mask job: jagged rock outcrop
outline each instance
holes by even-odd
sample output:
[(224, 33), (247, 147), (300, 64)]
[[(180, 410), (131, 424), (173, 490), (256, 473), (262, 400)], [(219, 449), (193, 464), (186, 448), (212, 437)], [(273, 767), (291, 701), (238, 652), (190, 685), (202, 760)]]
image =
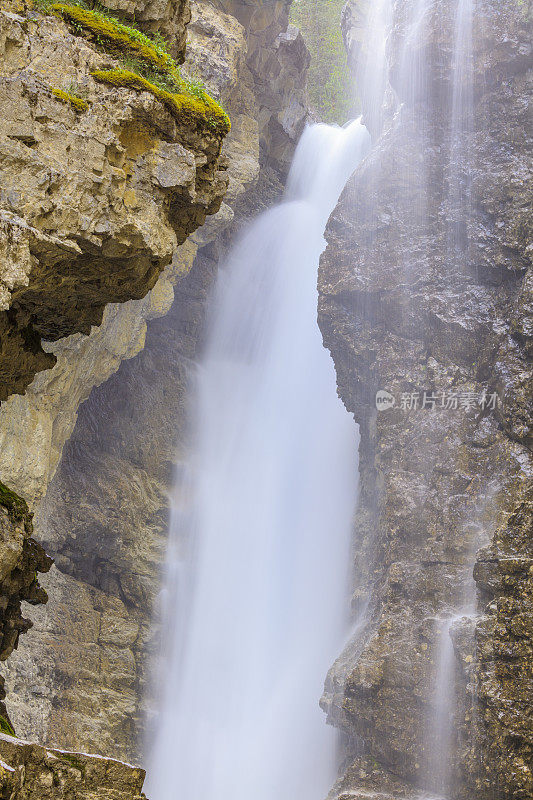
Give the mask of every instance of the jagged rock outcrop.
[(301, 131), (307, 112), (303, 98), (307, 71), (310, 61), (310, 56), (300, 33), (294, 25), (289, 25), (289, 10), (292, 0), (253, 0), (218, 0), (218, 4), (229, 14), (236, 18), (247, 32), (246, 63), (253, 82), (253, 91), (257, 108), (257, 119), (261, 146), (264, 162), (275, 169), (288, 169), (294, 148), (294, 143)]
[[(298, 92), (303, 89), (309, 56), (299, 33), (288, 26), (287, 3), (230, 4), (193, 1), (187, 57), (183, 70), (204, 80), (213, 96), (222, 99), (232, 119), (232, 129), (224, 144), (229, 186), (221, 209), (183, 244), (147, 298), (105, 308), (104, 323), (86, 336), (78, 334), (45, 347), (54, 350), (59, 360), (53, 370), (37, 375), (24, 397), (11, 397), (0, 409), (0, 444), (9, 457), (9, 483), (36, 503), (36, 531), (56, 562), (45, 582), (50, 603), (33, 611), (34, 629), (7, 663), (8, 704), (17, 732), (51, 744), (138, 760), (145, 748), (150, 656), (157, 644), (157, 629), (152, 626), (167, 532), (170, 490), (174, 472), (187, 447), (187, 406), (202, 334), (207, 299), (221, 253), (244, 218), (281, 194), (280, 176), (286, 171), (291, 149), (306, 117)], [(261, 86), (252, 66), (263, 57)], [(78, 406), (99, 383), (81, 410), (77, 425)]]
[[(0, 661), (5, 661), (18, 645), (20, 634), (26, 632), (32, 625), (31, 621), (23, 617), (21, 607), (22, 601), (35, 605), (47, 602), (47, 594), (39, 584), (38, 573), (45, 573), (50, 569), (52, 562), (43, 549), (32, 537), (33, 530), (32, 517), (25, 501), (0, 483)], [(5, 696), (3, 677), (0, 677), (0, 728), (5, 731), (11, 727), (3, 700)]]
[(54, 341), (77, 332), (89, 333), (92, 325), (100, 325), (105, 304), (144, 297), (171, 260), (174, 250), (219, 207), (227, 186), (218, 161), (223, 136), (211, 126), (194, 129), (187, 118), (180, 119), (151, 94), (99, 83), (91, 73), (117, 66), (109, 56), (94, 49), (85, 39), (70, 32), (67, 24), (56, 17), (30, 12), (15, 14), (8, 4), (0, 16), (3, 78), (0, 103), (3, 144), (1, 166), (3, 191), (1, 213), (3, 255), (0, 321), (0, 402), (15, 392), (23, 392), (37, 371), (54, 365), (54, 356), (41, 350), (40, 339)]
[[(0, 273), (0, 462), (0, 510), (1, 556), (0, 585), (0, 659), (5, 661), (32, 623), (21, 615), (21, 601), (42, 605), (48, 597), (36, 578), (50, 569), (51, 560), (32, 536), (32, 510), (45, 492), (76, 419), (78, 405), (127, 358), (133, 357), (145, 345), (146, 321), (167, 312), (173, 301), (173, 283), (190, 269), (196, 249), (185, 240), (211, 214), (216, 214), (227, 188), (226, 159), (219, 157), (227, 123), (218, 107), (203, 97), (185, 98), (182, 109), (152, 90), (144, 92), (95, 80), (93, 72), (121, 66), (98, 37), (79, 24), (68, 26), (68, 17), (53, 5), (44, 13), (44, 4), (13, 0), (0, 8), (1, 116)], [(183, 56), (183, 36), (190, 14), (187, 1), (161, 4), (141, 2), (118, 5), (126, 20), (138, 14), (145, 31), (161, 30), (174, 38), (172, 51), (178, 59)], [(43, 797), (27, 783), (22, 788), (23, 769), (10, 787), (14, 797)], [(32, 739), (39, 733), (38, 708), (27, 729)], [(47, 666), (37, 653), (25, 676)], [(0, 706), (2, 729), (10, 729), (4, 703)], [(103, 640), (108, 617), (97, 618)], [(96, 786), (82, 793), (78, 797), (96, 796)], [(136, 797), (140, 790), (116, 797)], [(67, 796), (73, 796), (74, 788), (66, 786)]]
[(171, 53), (180, 65), (184, 61), (185, 55), (187, 32), (187, 26), (190, 20), (190, 5), (189, 0), (101, 0), (100, 5), (115, 13), (127, 21), (134, 21), (144, 31), (148, 33), (159, 32), (168, 42)]
[(143, 770), (118, 761), (84, 754), (50, 749), (9, 736), (0, 733), (0, 792), (2, 797), (11, 800), (87, 800), (100, 800), (104, 797), (108, 800), (146, 800), (142, 790), (145, 774)]
[[(374, 108), (364, 108), (374, 127), (374, 148), (351, 180), (327, 228), (328, 247), (321, 262), (319, 322), (336, 365), (340, 395), (360, 426), (360, 502), (355, 535), (353, 608), (359, 620), (358, 632), (329, 673), (323, 703), (330, 718), (346, 735), (346, 772), (331, 797), (409, 798), (444, 793), (455, 800), (530, 797), (532, 790), (532, 716), (531, 511), (527, 487), (531, 485), (531, 412), (525, 399), (531, 396), (531, 254), (526, 211), (532, 200), (526, 91), (531, 77), (530, 32), (525, 8), (512, 0), (496, 3), (480, 0), (473, 15), (473, 111), (468, 125), (456, 130), (463, 158), (450, 160), (453, 46), (455, 3), (429, 4), (405, 47), (406, 29), (416, 4), (394, 2), (382, 127)], [(354, 62), (357, 56), (360, 3), (352, 2), (344, 15), (345, 35)], [(395, 398), (395, 404), (376, 409), (376, 391), (385, 390)], [(406, 64), (414, 67), (411, 81), (401, 81)], [(495, 392), (498, 397), (493, 409), (485, 399)]]

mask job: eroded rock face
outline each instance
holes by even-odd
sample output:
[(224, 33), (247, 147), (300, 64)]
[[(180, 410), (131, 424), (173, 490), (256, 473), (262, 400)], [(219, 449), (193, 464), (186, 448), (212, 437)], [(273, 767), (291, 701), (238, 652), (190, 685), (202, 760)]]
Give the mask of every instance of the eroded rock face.
[(190, 13), (189, 0), (102, 0), (100, 5), (107, 8), (119, 17), (127, 21), (135, 21), (143, 31), (150, 33), (160, 32), (169, 44), (169, 50), (178, 63), (184, 63), (187, 33), (187, 25), (190, 20)]
[[(43, 549), (32, 537), (33, 531), (32, 517), (24, 500), (0, 483), (0, 661), (5, 661), (18, 645), (20, 634), (26, 632), (32, 625), (31, 621), (22, 616), (21, 601), (36, 605), (47, 602), (47, 595), (39, 584), (38, 573), (45, 573), (50, 569), (52, 562)], [(4, 678), (0, 677), (0, 713), (5, 725), (8, 720), (4, 699)]]
[[(57, 562), (47, 578), (48, 606), (31, 612), (35, 627), (6, 665), (10, 712), (18, 733), (58, 746), (83, 749), (138, 761), (146, 750), (145, 712), (150, 703), (150, 656), (158, 647), (158, 630), (153, 625), (168, 526), (169, 493), (181, 460), (186, 458), (188, 401), (201, 342), (207, 299), (220, 256), (243, 219), (279, 197), (282, 189), (278, 176), (286, 172), (288, 155), (303, 125), (303, 107), (298, 93), (303, 86), (309, 57), (299, 34), (287, 28), (286, 3), (248, 7), (248, 15), (233, 16), (228, 5), (201, 1), (192, 3), (187, 61), (182, 69), (204, 80), (213, 96), (222, 99), (232, 119), (232, 130), (224, 144), (229, 184), (222, 208), (183, 244), (146, 299), (106, 307), (103, 324), (88, 336), (77, 334), (46, 347), (58, 355), (55, 369), (37, 375), (24, 397), (12, 397), (0, 410), (0, 445), (9, 455), (9, 480), (37, 504), (35, 530)], [(249, 60), (259, 47), (270, 66), (272, 83), (258, 84)], [(299, 109), (286, 131), (280, 121), (289, 102)], [(99, 383), (83, 407), (77, 425), (78, 406)], [(270, 131), (279, 131), (275, 147)], [(58, 474), (46, 490), (59, 463)], [(258, 185), (260, 162), (264, 165)]]
[[(388, 58), (387, 112), (375, 133), (374, 148), (352, 179), (327, 227), (328, 247), (321, 263), (319, 322), (336, 366), (341, 397), (360, 425), (361, 494), (355, 536), (353, 609), (359, 619), (359, 631), (329, 673), (323, 703), (330, 718), (347, 736), (347, 762), (353, 762), (331, 797), (405, 797), (441, 794), (457, 799), (479, 797), (520, 798), (531, 795), (531, 683), (532, 679), (530, 509), (526, 496), (531, 480), (531, 413), (524, 398), (531, 396), (531, 261), (524, 210), (531, 202), (527, 99), (530, 70), (527, 19), (519, 2), (477, 2), (473, 30), (474, 49), (472, 125), (460, 131), (463, 160), (449, 165), (454, 3), (428, 4), (418, 44), (401, 53), (412, 3), (394, 3)], [(453, 711), (448, 742), (435, 722), (439, 715), (438, 689), (446, 645), (452, 653), (447, 675), (455, 689), (447, 695)], [(355, 61), (360, 40), (358, 12), (363, 4), (352, 3), (345, 15), (345, 36)], [(430, 60), (420, 82), (402, 83), (400, 66), (408, 57), (415, 66)], [(394, 407), (377, 411), (376, 391), (385, 389), (397, 399)], [(499, 395), (494, 411), (481, 401), (484, 392)], [(358, 762), (362, 742), (374, 768)], [(395, 793), (387, 787), (393, 775), (404, 784)]]
[(3, 797), (8, 797), (13, 800), (100, 800), (104, 797), (110, 800), (145, 800), (142, 791), (145, 774), (143, 770), (118, 761), (84, 754), (53, 750), (0, 733), (0, 788)]
[(2, 454), (1, 475), (6, 483), (23, 496), (33, 508), (42, 498), (59, 462), (64, 444), (68, 440), (76, 422), (78, 407), (89, 395), (93, 387), (103, 382), (118, 369), (122, 361), (137, 355), (144, 346), (148, 321), (168, 313), (174, 298), (174, 284), (190, 270), (197, 248), (192, 242), (188, 241), (176, 251), (172, 262), (163, 272), (154, 288), (141, 300), (134, 300), (121, 304), (111, 304), (106, 307), (101, 325), (93, 328), (90, 335), (76, 334), (54, 343), (47, 342), (43, 345), (57, 361), (53, 368), (37, 374), (23, 396), (14, 394), (0, 406), (0, 450)]
[[(112, 59), (98, 52), (56, 18), (28, 11), (20, 15), (9, 10), (10, 4), (0, 12), (0, 46), (3, 79), (0, 97), (2, 194), (0, 208), (4, 258), (0, 279), (0, 400), (24, 391), (38, 370), (54, 365), (55, 357), (42, 351), (39, 340), (55, 341), (79, 331), (88, 335), (92, 325), (100, 325), (105, 304), (144, 297), (171, 260), (177, 245), (219, 208), (227, 184), (218, 164), (222, 138), (209, 129), (195, 130), (174, 118), (153, 95), (98, 84), (90, 75), (91, 71), (113, 66)], [(83, 112), (53, 93), (74, 86), (89, 106)]]
[[(49, 570), (51, 561), (32, 537), (32, 521), (25, 500), (34, 508), (55, 471), (64, 444), (75, 425), (77, 408), (93, 388), (116, 370), (123, 359), (133, 357), (143, 346), (147, 320), (167, 312), (173, 302), (172, 284), (189, 269), (196, 249), (185, 244), (173, 259), (178, 245), (211, 214), (217, 211), (227, 187), (224, 160), (219, 160), (222, 138), (209, 129), (191, 128), (169, 114), (153, 96), (96, 84), (89, 72), (114, 64), (55, 17), (46, 17), (24, 2), (6, 2), (0, 11), (1, 107), (0, 286), (0, 478), (10, 487), (2, 490), (9, 502), (1, 511), (2, 567), (0, 577), (1, 636), (0, 659), (5, 660), (31, 625), (21, 611), (21, 600), (34, 604), (46, 602), (46, 593), (38, 586), (37, 573)], [(183, 29), (190, 15), (185, 3), (170, 3), (168, 25)], [(83, 109), (76, 108), (67, 98), (83, 95)], [(35, 736), (40, 726), (29, 725), (29, 734)], [(13, 506), (11, 489), (21, 496)]]
[[(173, 303), (173, 284), (190, 269), (197, 246), (186, 241), (189, 234), (218, 210), (227, 187), (226, 160), (219, 157), (223, 137), (209, 125), (193, 124), (170, 114), (152, 95), (97, 84), (89, 74), (96, 68), (118, 66), (55, 17), (43, 16), (30, 2), (4, 2), (0, 11), (1, 109), (0, 280), (0, 478), (8, 485), (0, 484), (0, 659), (5, 661), (32, 623), (22, 615), (21, 600), (40, 605), (48, 599), (36, 576), (49, 570), (52, 562), (32, 537), (32, 510), (44, 493), (75, 423), (78, 408), (93, 388), (117, 370), (122, 360), (136, 355), (144, 345), (147, 321), (166, 313)], [(125, 17), (139, 15), (146, 30), (159, 30), (174, 38), (173, 52), (179, 57), (189, 16), (188, 2), (164, 2), (127, 3), (118, 9)], [(100, 638), (108, 650), (108, 674), (116, 661), (111, 633), (105, 634), (110, 615), (95, 614)], [(49, 666), (46, 647), (27, 664), (22, 683)], [(43, 797), (19, 769), (13, 797)], [(34, 714), (27, 708), (27, 731), (32, 738), (43, 730), (39, 701)], [(67, 781), (65, 791), (54, 788), (49, 796), (97, 797), (97, 785), (77, 794)], [(74, 618), (70, 629), (71, 637), (61, 658), (70, 665), (80, 618)], [(86, 651), (70, 672), (75, 681), (84, 660), (90, 664)], [(120, 603), (107, 602), (107, 612), (120, 618)], [(137, 797), (139, 791), (110, 796)], [(50, 584), (55, 598), (58, 594), (53, 579)], [(48, 619), (40, 608), (37, 619)], [(0, 715), (7, 717), (3, 702)]]

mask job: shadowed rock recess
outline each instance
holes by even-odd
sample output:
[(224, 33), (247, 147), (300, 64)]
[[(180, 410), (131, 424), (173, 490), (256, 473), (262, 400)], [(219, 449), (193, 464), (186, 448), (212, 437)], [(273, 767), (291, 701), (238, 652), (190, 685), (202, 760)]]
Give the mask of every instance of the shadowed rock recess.
[[(424, 32), (405, 54), (405, 20), (417, 12), (414, 0), (392, 3), (392, 28), (387, 50), (389, 81), (380, 124), (375, 109), (362, 107), (373, 129), (374, 147), (347, 187), (327, 228), (328, 247), (321, 261), (319, 323), (336, 365), (340, 395), (360, 426), (360, 500), (355, 530), (353, 607), (358, 631), (330, 671), (322, 703), (331, 721), (344, 732), (345, 765), (331, 798), (386, 800), (444, 796), (459, 800), (533, 797), (533, 714), (531, 450), (531, 252), (529, 211), (532, 199), (530, 134), (531, 46), (526, 2), (476, 0), (473, 18), (473, 115), (460, 146), (465, 156), (451, 177), (447, 163), (451, 125), (452, 47), (456, 2), (430, 3), (417, 30)], [(438, 716), (439, 645), (444, 634), (451, 636), (449, 775), (438, 775), (441, 741), (430, 721)], [(358, 60), (364, 14), (361, 4), (350, 0), (344, 14), (344, 33), (353, 64)], [(398, 75), (401, 59), (410, 59), (424, 77), (415, 93), (404, 93)], [(459, 406), (423, 408), (423, 391), (437, 396), (457, 394)], [(396, 397), (396, 406), (377, 412), (376, 391), (385, 389)], [(485, 391), (499, 396), (495, 411), (481, 406), (477, 399)], [(408, 410), (411, 393), (420, 394), (419, 408)], [(450, 191), (452, 179), (460, 190)]]
[[(191, 133), (151, 94), (94, 82), (90, 71), (116, 68), (112, 58), (60, 20), (13, 3), (4, 9), (10, 82), (18, 93), (0, 125), (14, 125), (19, 116), (17, 96), (26, 97), (40, 65), (47, 84), (84, 100), (90, 107), (82, 113), (43, 91), (30, 96), (26, 106), (33, 139), (5, 138), (20, 161), (3, 154), (2, 170), (11, 176), (15, 209), (8, 208), (9, 225), (15, 214), (33, 229), (11, 237), (11, 264), (28, 264), (25, 276), (5, 277), (6, 319), (11, 327), (0, 352), (13, 393), (0, 407), (1, 480), (26, 500), (34, 513), (35, 536), (56, 562), (43, 581), (50, 602), (30, 612), (34, 627), (5, 665), (9, 714), (18, 735), (40, 741), (46, 748), (65, 748), (140, 762), (144, 756), (153, 654), (159, 647), (157, 626), (153, 623), (165, 546), (172, 478), (187, 450), (187, 401), (201, 339), (207, 298), (219, 257), (247, 217), (277, 200), (307, 112), (302, 101), (309, 55), (300, 33), (288, 21), (288, 1), (155, 3), (107, 0), (104, 4), (125, 22), (133, 21), (147, 33), (159, 30), (169, 38), (169, 52), (181, 62), (180, 27), (188, 24), (186, 57), (180, 67), (182, 76), (203, 81), (212, 97), (222, 102), (232, 121), (220, 155), (221, 137), (209, 127)], [(27, 758), (39, 764), (56, 757), (41, 749), (6, 760), (13, 768)], [(41, 248), (41, 234), (67, 241), (63, 263), (56, 259), (50, 237)], [(25, 195), (22, 179), (26, 162), (31, 182)], [(78, 791), (75, 797), (91, 798), (89, 788)], [(50, 251), (40, 276), (35, 270)]]

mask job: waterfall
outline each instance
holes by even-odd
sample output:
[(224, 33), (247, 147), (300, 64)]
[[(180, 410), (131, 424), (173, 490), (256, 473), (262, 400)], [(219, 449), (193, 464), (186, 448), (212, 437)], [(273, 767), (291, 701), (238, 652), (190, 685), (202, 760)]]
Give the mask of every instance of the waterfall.
[[(477, 508), (475, 515), (461, 524), (466, 545), (465, 565), (455, 565), (455, 590), (450, 607), (442, 609), (446, 614), (436, 622), (437, 632), (434, 686), (431, 701), (431, 712), (427, 727), (428, 740), (432, 743), (425, 767), (425, 784), (436, 789), (441, 797), (449, 797), (453, 790), (454, 768), (456, 693), (456, 657), (454, 649), (454, 628), (475, 614), (476, 590), (473, 574), (476, 552), (487, 537), (482, 523), (483, 509)], [(469, 140), (473, 127), (473, 45), (472, 36), (474, 0), (456, 0), (453, 28), (453, 41), (451, 71), (452, 83), (449, 101), (450, 137), (447, 161), (447, 196), (445, 200), (452, 223), (447, 234), (447, 250), (449, 265), (458, 270), (464, 269), (461, 259), (465, 258), (468, 248), (468, 221), (471, 210), (470, 187), (472, 167)], [(486, 504), (490, 503), (491, 487), (486, 487)], [(480, 487), (479, 496), (485, 496), (484, 490)]]
[(344, 128), (315, 125), (306, 129), (297, 150), (283, 202), (257, 219), (242, 236), (222, 268), (212, 306), (206, 350), (199, 371), (194, 408), (195, 450), (186, 497), (176, 502), (169, 542), (163, 636), (167, 643), (161, 704), (148, 773), (147, 795), (153, 800), (292, 800), (322, 800), (334, 777), (336, 738), (318, 707), (324, 677), (345, 633), (348, 557), (357, 468), (355, 425), (337, 397), (335, 371), (318, 329), (316, 275), (326, 222), (345, 183), (368, 148), (369, 135), (359, 120)]

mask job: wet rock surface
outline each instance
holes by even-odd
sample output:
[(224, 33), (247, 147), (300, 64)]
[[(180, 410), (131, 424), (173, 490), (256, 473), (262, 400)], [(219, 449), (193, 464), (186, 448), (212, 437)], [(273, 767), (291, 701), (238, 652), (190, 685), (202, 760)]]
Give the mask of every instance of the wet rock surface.
[[(455, 798), (527, 798), (531, 792), (531, 676), (530, 559), (531, 515), (523, 496), (531, 481), (531, 414), (526, 398), (531, 396), (531, 269), (525, 208), (531, 204), (530, 147), (527, 118), (529, 74), (527, 19), (520, 4), (510, 3), (477, 2), (474, 18), (473, 126), (461, 132), (464, 160), (450, 169), (449, 155), (453, 4), (431, 4), (418, 52), (408, 51), (415, 64), (434, 54), (417, 92), (406, 92), (397, 72), (410, 4), (395, 3), (388, 55), (390, 80), (382, 129), (376, 132), (373, 149), (349, 184), (327, 229), (328, 247), (321, 263), (319, 323), (335, 362), (341, 397), (360, 425), (360, 505), (356, 523), (353, 606), (359, 630), (328, 675), (323, 703), (331, 721), (347, 735), (348, 760), (362, 750), (384, 770), (407, 783), (407, 794), (426, 791)], [(435, 722), (439, 714), (437, 691), (442, 644), (447, 636), (452, 640), (453, 711), (447, 768), (438, 753), (445, 748)], [(360, 3), (345, 12), (345, 37), (357, 57)], [(364, 782), (353, 769), (335, 797), (365, 797)], [(377, 411), (376, 391), (385, 390), (395, 398), (395, 406)], [(490, 410), (482, 397), (497, 394), (496, 408)]]

